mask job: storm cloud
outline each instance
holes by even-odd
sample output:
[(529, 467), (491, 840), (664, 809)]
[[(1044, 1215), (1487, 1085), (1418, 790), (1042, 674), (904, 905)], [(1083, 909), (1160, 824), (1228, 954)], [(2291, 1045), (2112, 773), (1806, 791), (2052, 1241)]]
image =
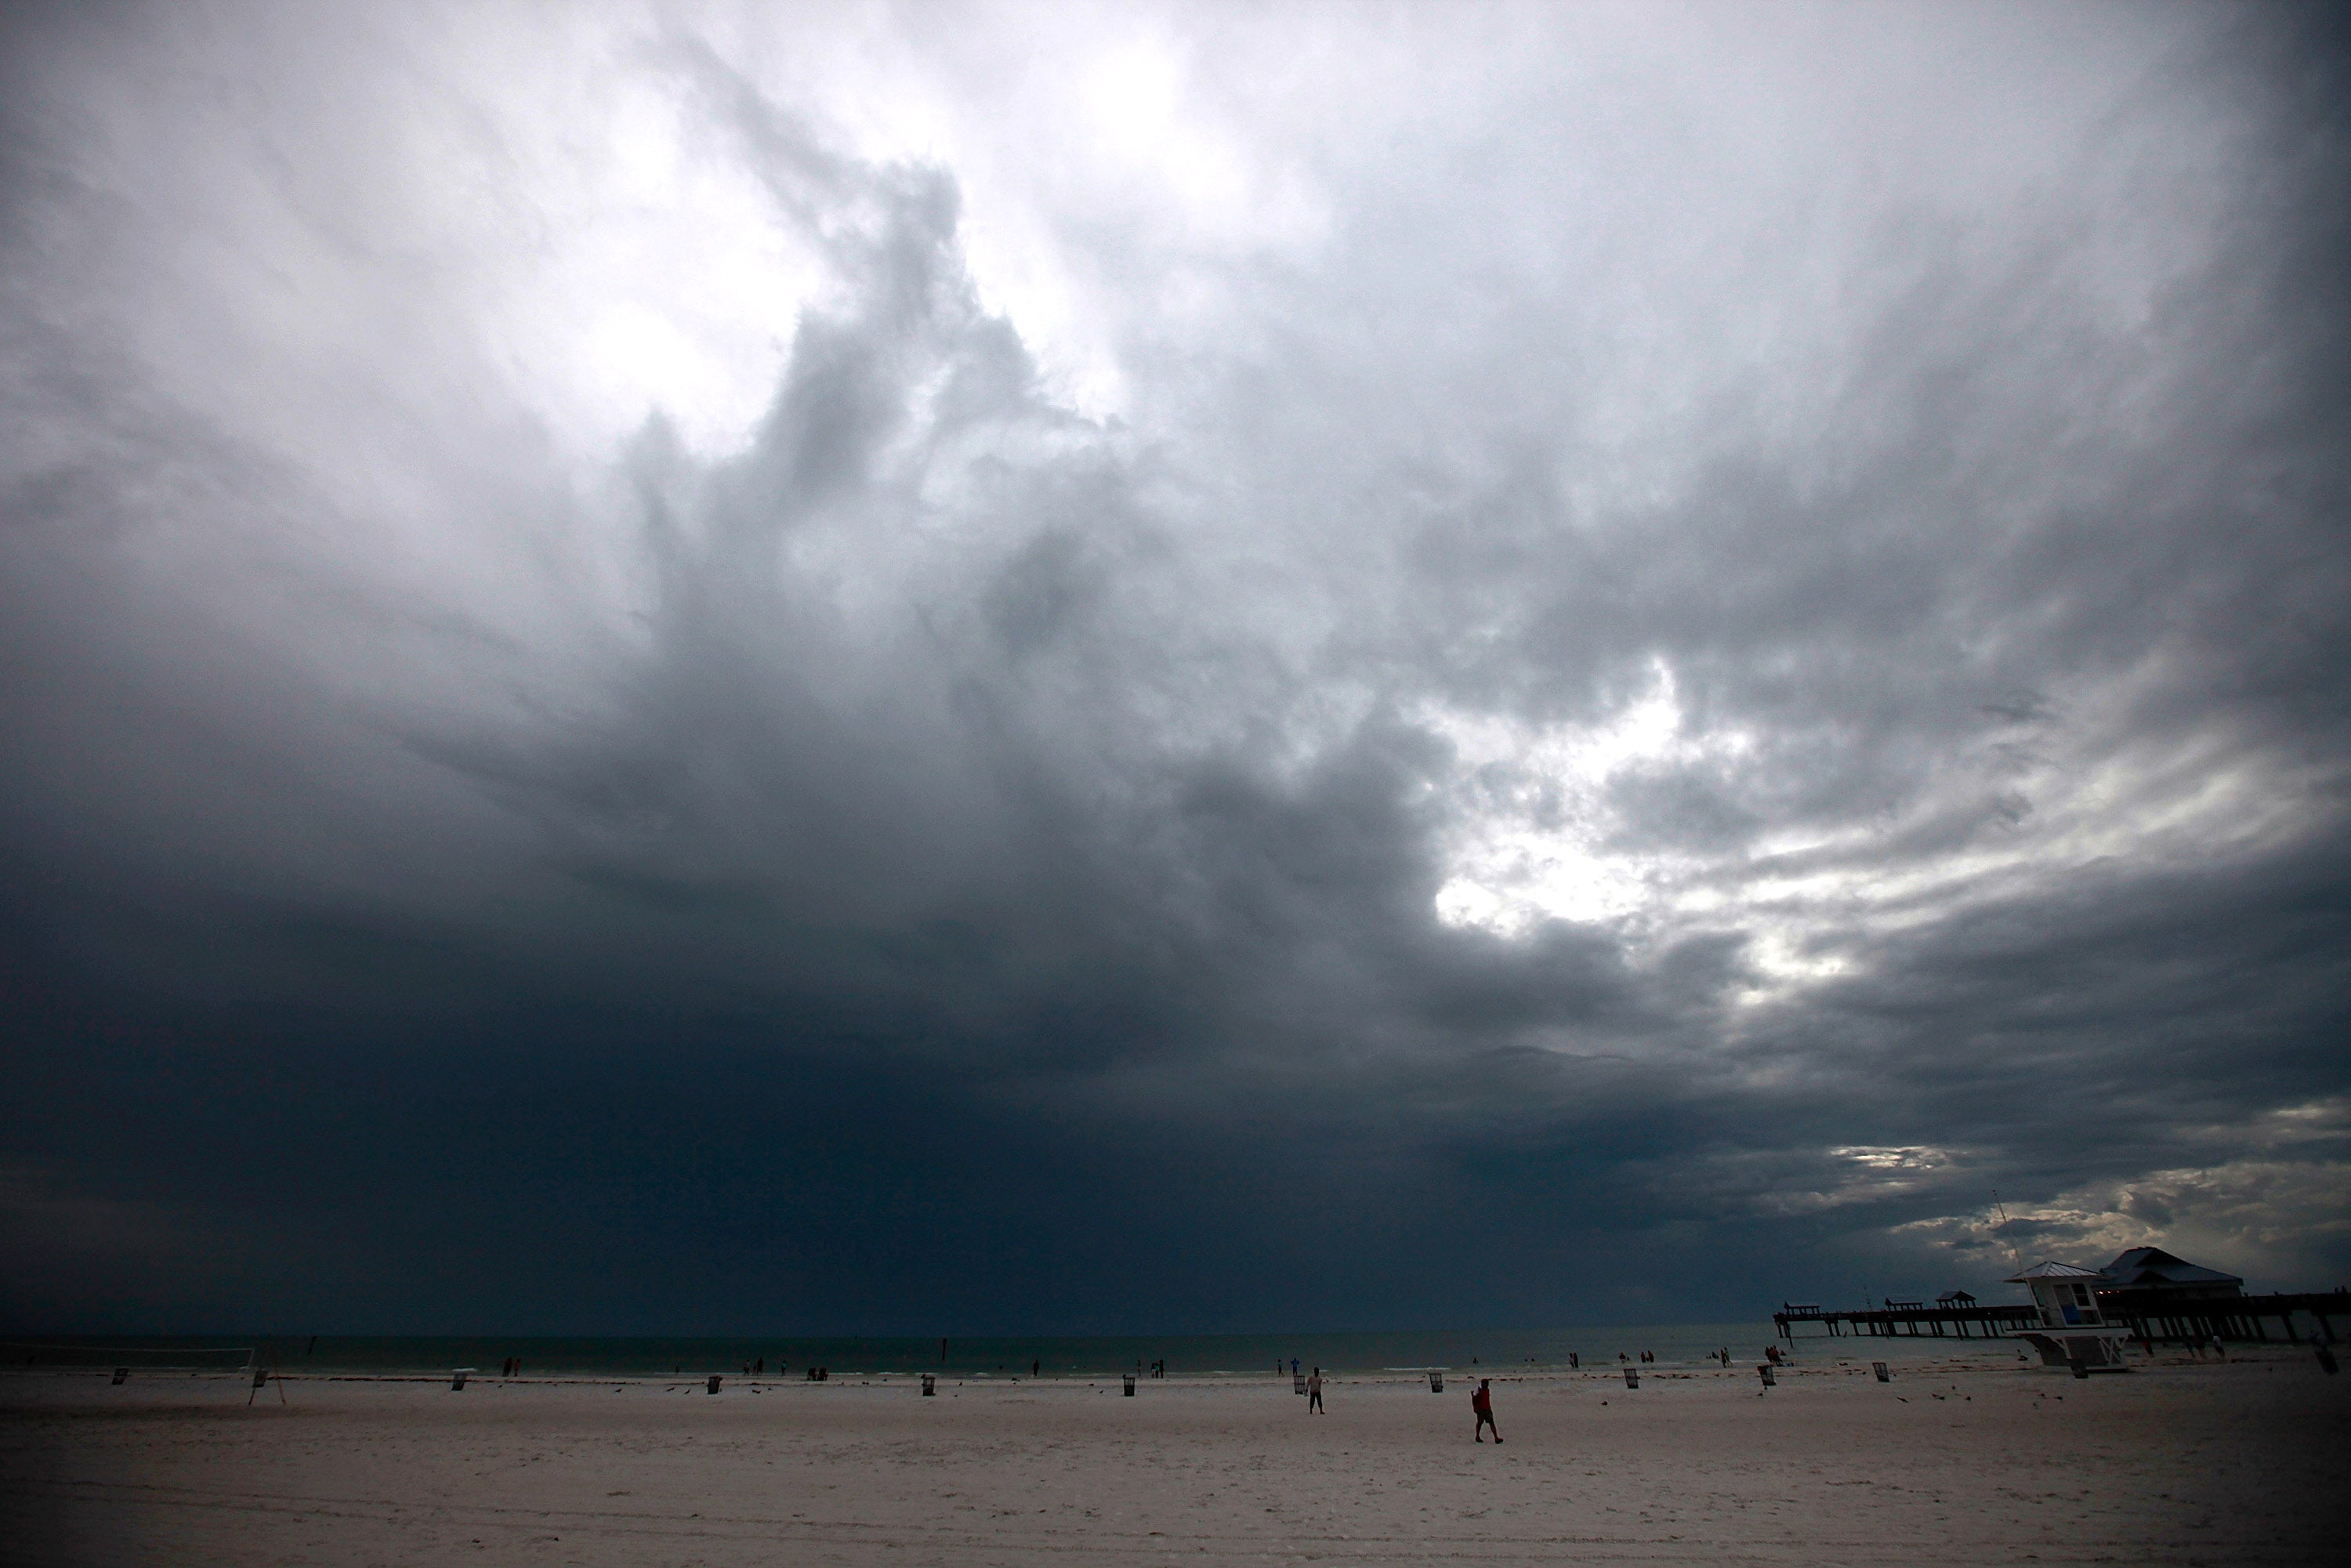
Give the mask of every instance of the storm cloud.
[(1944, 1289), (2155, 1239), (2272, 1286), (2333, 1285), (2351, 1263), (2349, 669), (2351, 82), (2330, 16), (2266, 8), (402, 8), (202, 5), (23, 12), (8, 22), (0, 104), (0, 824), (8, 1106), (0, 1123), (0, 1307), (26, 1325), (589, 1331), (1114, 1332), (1727, 1318), (1806, 1298)]

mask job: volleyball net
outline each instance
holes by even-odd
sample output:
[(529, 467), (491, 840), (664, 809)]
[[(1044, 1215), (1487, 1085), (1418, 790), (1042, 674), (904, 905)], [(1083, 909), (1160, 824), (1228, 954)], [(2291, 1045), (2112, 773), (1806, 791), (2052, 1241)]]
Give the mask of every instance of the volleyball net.
[(109, 1342), (0, 1342), (0, 1369), (26, 1370), (214, 1374), (238, 1373), (253, 1369), (259, 1363), (259, 1347), (253, 1345), (221, 1345), (151, 1344)]

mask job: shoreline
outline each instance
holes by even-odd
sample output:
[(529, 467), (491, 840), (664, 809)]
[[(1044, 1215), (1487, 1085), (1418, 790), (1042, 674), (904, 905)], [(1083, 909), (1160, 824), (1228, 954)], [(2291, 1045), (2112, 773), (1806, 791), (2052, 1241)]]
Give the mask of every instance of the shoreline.
[[(998, 1373), (904, 1368), (831, 1370), (823, 1381), (795, 1374), (747, 1374), (721, 1367), (656, 1373), (565, 1368), (512, 1375), (467, 1367), (468, 1388), (509, 1385), (700, 1384), (711, 1375), (722, 1376), (726, 1391), (914, 1383), (933, 1375), (941, 1386), (1117, 1384), (1127, 1375), (1120, 1369)], [(1875, 1345), (1829, 1357), (1781, 1347), (1787, 1359), (1776, 1370), (1782, 1380), (1833, 1373), (1867, 1377), (1873, 1362), (1886, 1361), (1897, 1378), (1944, 1370), (1970, 1375), (2027, 1370), (2067, 1377), (2064, 1368), (2043, 1367), (2029, 1347), (2012, 1340), (1969, 1342), (1938, 1357), (1918, 1349), (1896, 1357), (1875, 1353)], [(1443, 1374), (1448, 1390), (1464, 1381), (1620, 1383), (1625, 1366), (1612, 1363), (1582, 1367), (1471, 1364), (1367, 1369), (1323, 1366), (1325, 1380), (1361, 1385), (1421, 1385), (1431, 1371)], [(2167, 1348), (2150, 1359), (2134, 1347), (2124, 1374), (2224, 1364), (2304, 1364), (2314, 1359), (2311, 1344), (2280, 1342), (2231, 1344), (2225, 1357)], [(456, 1367), (278, 1366), (262, 1363), (271, 1379), (292, 1385), (313, 1383), (448, 1384)], [(1173, 1386), (1287, 1387), (1291, 1373), (1214, 1371), (1137, 1375), (1138, 1389)], [(1756, 1381), (1759, 1361), (1734, 1357), (1727, 1368), (1710, 1360), (1628, 1364), (1644, 1382), (1698, 1378)], [(0, 1384), (51, 1378), (111, 1380), (115, 1364), (0, 1366)], [(131, 1364), (128, 1381), (193, 1379), (248, 1384), (256, 1368), (141, 1367)]]

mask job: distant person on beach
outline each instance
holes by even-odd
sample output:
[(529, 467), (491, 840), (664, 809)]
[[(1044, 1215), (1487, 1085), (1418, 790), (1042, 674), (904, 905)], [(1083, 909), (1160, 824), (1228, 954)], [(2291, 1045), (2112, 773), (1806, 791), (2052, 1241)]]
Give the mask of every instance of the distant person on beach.
[(1032, 1377), (1040, 1375), (1041, 1367), (1041, 1359), (1032, 1360)]
[(1323, 1408), (1322, 1395), (1323, 1385), (1319, 1366), (1315, 1366), (1307, 1383), (1310, 1413), (1326, 1413)]
[(1494, 1432), (1494, 1440), (1498, 1445), (1502, 1441), (1493, 1415), (1489, 1383), (1489, 1379), (1480, 1378), (1478, 1388), (1471, 1394), (1471, 1402), (1477, 1419), (1476, 1440), (1483, 1443), (1486, 1429), (1491, 1427)]

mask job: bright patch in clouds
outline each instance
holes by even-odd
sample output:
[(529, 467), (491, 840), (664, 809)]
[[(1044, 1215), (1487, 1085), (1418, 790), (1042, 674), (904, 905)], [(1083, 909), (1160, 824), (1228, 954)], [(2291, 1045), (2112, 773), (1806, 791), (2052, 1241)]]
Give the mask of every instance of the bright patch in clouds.
[(1878, 810), (1834, 824), (1771, 825), (1758, 806), (1753, 831), (1714, 850), (1644, 839), (1612, 796), (1614, 787), (1667, 774), (1697, 779), (1734, 803), (1750, 787), (1764, 740), (1752, 727), (1695, 727), (1669, 664), (1656, 659), (1638, 693), (1597, 724), (1533, 727), (1499, 713), (1436, 710), (1425, 721), (1454, 747), (1447, 790), (1458, 811), (1445, 838), (1447, 874), (1434, 903), (1441, 922), (1514, 938), (1548, 919), (1608, 925), (1637, 950), (1696, 929), (1738, 931), (1755, 982), (1740, 994), (1749, 1003), (1784, 998), (1792, 988), (1857, 974), (1860, 947), (2028, 891), (2062, 887), (2065, 877), (2098, 864), (2186, 869), (2226, 863), (2306, 838), (2341, 812), (2340, 766), (2296, 758), (2282, 747), (2254, 751), (2210, 733), (2135, 741), (2107, 693), (2107, 713), (2061, 719), (2037, 698), (2016, 713), (1987, 708), (1984, 737), (1936, 754), (1907, 793)]
[(1601, 724), (1534, 729), (1500, 714), (1439, 711), (1426, 721), (1454, 747), (1455, 766), (1448, 790), (1461, 804), (1447, 845), (1447, 877), (1435, 899), (1439, 919), (1506, 936), (1521, 934), (1542, 920), (1652, 923), (1674, 908), (1677, 883), (1691, 868), (1686, 859), (1613, 848), (1616, 817), (1605, 798), (1609, 783), (1629, 768), (1737, 756), (1744, 741), (1740, 736), (1689, 737), (1669, 665), (1654, 662), (1646, 688)]

